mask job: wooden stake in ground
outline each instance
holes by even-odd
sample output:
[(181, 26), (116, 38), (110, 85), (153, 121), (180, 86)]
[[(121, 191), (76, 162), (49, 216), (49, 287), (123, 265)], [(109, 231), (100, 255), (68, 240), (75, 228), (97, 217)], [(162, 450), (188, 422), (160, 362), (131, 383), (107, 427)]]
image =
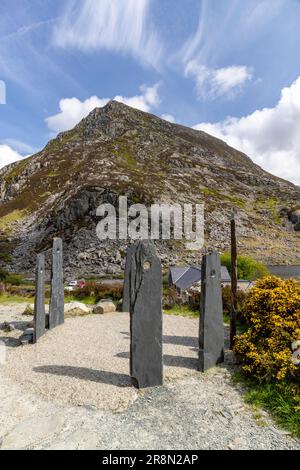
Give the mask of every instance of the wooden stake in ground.
[(230, 330), (230, 349), (233, 349), (234, 342), (234, 338), (236, 334), (236, 328), (237, 306), (237, 249), (236, 232), (236, 228), (235, 217), (233, 213), (231, 221), (231, 285), (232, 303), (231, 307)]

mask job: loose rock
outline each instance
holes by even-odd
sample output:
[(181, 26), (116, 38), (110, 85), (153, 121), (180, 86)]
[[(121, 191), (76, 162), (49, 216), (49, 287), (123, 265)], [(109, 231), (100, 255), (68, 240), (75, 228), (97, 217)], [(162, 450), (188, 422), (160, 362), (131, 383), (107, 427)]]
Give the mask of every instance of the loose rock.
[(96, 314), (101, 314), (112, 313), (116, 311), (116, 307), (114, 303), (112, 302), (106, 302), (100, 301), (93, 309), (93, 313)]

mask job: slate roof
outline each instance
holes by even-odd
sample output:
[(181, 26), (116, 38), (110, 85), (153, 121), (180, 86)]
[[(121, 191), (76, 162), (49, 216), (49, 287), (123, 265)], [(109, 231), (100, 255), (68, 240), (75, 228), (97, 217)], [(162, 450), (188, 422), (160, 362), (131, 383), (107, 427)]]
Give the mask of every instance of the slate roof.
[(231, 278), (228, 270), (226, 266), (221, 266), (221, 282), (231, 282)]
[[(201, 281), (201, 267), (195, 267), (191, 266), (189, 267), (170, 267), (170, 277), (171, 283), (181, 290), (185, 290), (189, 288), (196, 283)], [(225, 266), (221, 266), (221, 282), (230, 282), (231, 280), (228, 270)]]
[(188, 267), (171, 267), (170, 270), (171, 281), (174, 285), (178, 279), (190, 268)]

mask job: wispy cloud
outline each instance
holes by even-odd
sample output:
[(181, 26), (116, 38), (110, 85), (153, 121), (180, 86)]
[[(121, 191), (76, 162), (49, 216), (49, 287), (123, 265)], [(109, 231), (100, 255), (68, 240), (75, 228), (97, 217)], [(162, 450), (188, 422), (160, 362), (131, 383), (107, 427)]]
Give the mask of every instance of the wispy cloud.
[(223, 2), (208, 0), (201, 0), (199, 14), (198, 26), (195, 32), (189, 36), (179, 52), (179, 55), (185, 64), (191, 60), (196, 60), (204, 65), (213, 64), (214, 66), (222, 60), (231, 56), (254, 41), (258, 41), (272, 23), (277, 16), (282, 23), (282, 15), (287, 4), (294, 2), (296, 7), (297, 2), (294, 0), (274, 0), (270, 9), (270, 0), (245, 0), (242, 2), (239, 0), (230, 0)]
[(162, 52), (162, 47), (149, 17), (149, 8), (151, 0), (83, 0), (79, 2), (70, 1), (62, 18), (54, 29), (54, 43), (59, 46), (64, 47), (75, 47), (87, 52), (102, 49), (119, 52), (130, 53), (144, 63), (157, 67), (160, 61)]
[(36, 152), (38, 149), (29, 144), (26, 143), (16, 139), (6, 138), (8, 139), (5, 139), (0, 142), (1, 144), (5, 144), (9, 146), (15, 151), (24, 156), (27, 156), (32, 154)]
[[(0, 66), (1, 74), (6, 80), (14, 83), (26, 93), (30, 93), (33, 98), (41, 101), (45, 96), (45, 91), (42, 91), (40, 86), (42, 77), (46, 77), (49, 81), (55, 79), (59, 79), (73, 88), (76, 88), (78, 92), (84, 91), (79, 86), (75, 78), (70, 75), (56, 63), (55, 59), (51, 58), (50, 54), (45, 53), (45, 50), (48, 46), (49, 35), (53, 28), (53, 26), (59, 17), (43, 21), (32, 22), (9, 33), (0, 37)], [(47, 92), (51, 93), (48, 87)], [(42, 49), (36, 45), (42, 46)]]
[(233, 98), (252, 77), (251, 69), (245, 66), (240, 66), (234, 65), (217, 69), (212, 69), (200, 64), (197, 61), (193, 60), (188, 62), (185, 68), (185, 75), (193, 77), (196, 83), (196, 88), (198, 96), (203, 99), (214, 99), (218, 97), (225, 96), (228, 98)]
[[(91, 111), (97, 107), (103, 107), (111, 99), (107, 98), (100, 98), (96, 96), (92, 96), (84, 101), (82, 101), (75, 97), (62, 99), (59, 104), (60, 112), (57, 114), (46, 119), (46, 121), (50, 130), (56, 132), (66, 131), (74, 127), (80, 120), (88, 115)], [(158, 92), (159, 84), (155, 84), (154, 86), (150, 87), (142, 85), (141, 90), (142, 94), (130, 97), (126, 97), (118, 95), (114, 97), (114, 100), (118, 101), (143, 111), (148, 112), (153, 108), (159, 106), (160, 100)]]
[(29, 24), (25, 26), (23, 26), (14, 31), (2, 36), (0, 36), (0, 40), (2, 41), (20, 38), (40, 29), (41, 28), (43, 28), (48, 25), (55, 24), (58, 18), (50, 18), (52, 19), (42, 21), (34, 22)]
[(287, 87), (282, 90), (280, 99), (275, 107), (258, 110), (251, 114), (241, 118), (229, 117), (225, 121), (214, 123), (202, 123), (195, 126), (196, 129), (205, 131), (210, 134), (222, 139), (232, 146), (244, 152), (248, 155), (253, 158), (255, 162), (275, 175), (288, 179), (299, 185), (300, 185), (300, 173), (299, 173), (300, 161), (300, 77), (289, 87)]

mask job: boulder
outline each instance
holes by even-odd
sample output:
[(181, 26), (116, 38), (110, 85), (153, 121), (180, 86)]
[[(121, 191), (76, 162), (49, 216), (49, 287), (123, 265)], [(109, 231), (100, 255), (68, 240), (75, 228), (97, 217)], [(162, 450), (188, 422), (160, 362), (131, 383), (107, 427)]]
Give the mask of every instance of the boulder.
[(6, 332), (11, 332), (15, 330), (16, 329), (13, 324), (10, 323), (6, 321), (1, 325), (1, 329), (5, 331)]
[(25, 308), (24, 313), (23, 311), (22, 315), (32, 316), (34, 313), (34, 306), (31, 304), (27, 304), (27, 306)]
[(295, 232), (296, 231), (300, 231), (300, 209), (296, 210), (291, 213), (291, 220), (294, 225)]
[(102, 314), (111, 313), (116, 311), (116, 307), (114, 303), (111, 301), (104, 301), (106, 302), (101, 301), (97, 303), (97, 304), (93, 309), (93, 313), (96, 314)]
[(65, 309), (64, 309), (66, 318), (67, 317), (71, 317), (89, 315), (91, 312), (91, 308), (90, 308), (84, 304), (76, 301), (72, 301), (72, 302), (65, 304)]
[(27, 328), (24, 332), (20, 337), (19, 339), (22, 345), (27, 345), (25, 344), (33, 343), (34, 333), (34, 328)]

